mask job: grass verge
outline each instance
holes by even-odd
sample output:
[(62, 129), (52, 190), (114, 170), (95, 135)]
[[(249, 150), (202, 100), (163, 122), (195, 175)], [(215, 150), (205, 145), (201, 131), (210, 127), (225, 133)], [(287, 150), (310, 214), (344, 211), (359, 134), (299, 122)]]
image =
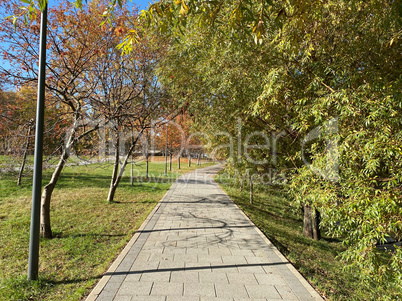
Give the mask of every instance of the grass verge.
[(282, 188), (270, 186), (255, 186), (253, 204), (250, 204), (250, 198), (249, 191), (245, 187), (242, 192), (236, 184), (222, 173), (216, 180), (232, 199), (279, 250), (314, 287), (320, 294), (328, 300), (374, 300), (370, 293), (362, 290), (357, 277), (352, 273), (343, 271), (343, 264), (335, 257), (343, 251), (342, 241), (323, 236), (319, 242), (304, 237), (302, 233), (303, 225), (302, 214), (290, 206), (289, 202)]
[[(40, 240), (40, 261), (39, 280), (31, 282), (26, 280), (29, 237), (32, 180), (24, 177), (22, 186), (16, 186), (16, 174), (9, 173), (0, 175), (0, 300), (80, 300), (90, 291), (151, 211), (178, 176), (199, 167), (194, 163), (190, 169), (184, 161), (179, 171), (176, 166), (164, 177), (164, 162), (150, 162), (149, 179), (145, 181), (145, 162), (139, 162), (133, 168), (134, 182), (132, 187), (130, 180), (131, 166), (127, 167), (126, 174), (118, 188), (114, 203), (108, 204), (106, 200), (111, 177), (112, 165), (108, 163), (66, 167), (54, 192), (51, 204), (51, 216), (52, 228), (55, 238), (50, 240)], [(51, 175), (51, 170), (44, 172), (43, 185), (47, 184)]]

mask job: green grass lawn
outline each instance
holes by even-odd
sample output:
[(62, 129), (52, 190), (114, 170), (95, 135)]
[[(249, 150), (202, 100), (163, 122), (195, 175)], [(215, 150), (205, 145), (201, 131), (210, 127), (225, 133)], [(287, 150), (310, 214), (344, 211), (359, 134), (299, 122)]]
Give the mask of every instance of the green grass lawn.
[[(150, 167), (150, 179), (145, 181), (145, 163), (141, 162), (134, 166), (134, 183), (132, 187), (129, 178), (131, 166), (128, 166), (124, 177), (116, 193), (115, 202), (109, 205), (106, 201), (112, 168), (112, 164), (95, 164), (84, 166), (71, 166), (65, 168), (53, 194), (51, 205), (51, 218), (52, 228), (55, 238), (48, 240), (42, 239), (40, 245), (40, 261), (39, 280), (32, 282), (26, 281), (28, 254), (32, 181), (29, 177), (24, 178), (20, 187), (16, 186), (16, 174), (0, 174), (0, 300), (81, 300), (83, 296), (87, 295), (151, 211), (171, 185), (177, 176), (200, 167), (194, 164), (189, 168), (183, 159), (181, 170), (177, 170), (177, 164), (173, 164), (173, 169), (164, 177), (164, 162), (151, 162)], [(46, 170), (44, 174), (43, 185), (49, 181), (52, 170)]]
[(336, 257), (343, 249), (342, 242), (325, 236), (320, 241), (316, 241), (306, 238), (302, 234), (303, 221), (301, 212), (291, 207), (285, 194), (280, 187), (267, 186), (261, 187), (255, 186), (253, 204), (250, 204), (250, 200), (248, 188), (242, 190), (229, 179), (223, 175), (215, 178), (233, 200), (249, 217), (271, 241), (321, 294), (330, 300), (375, 300), (373, 296), (361, 287), (358, 280), (353, 274), (343, 271), (343, 264)]

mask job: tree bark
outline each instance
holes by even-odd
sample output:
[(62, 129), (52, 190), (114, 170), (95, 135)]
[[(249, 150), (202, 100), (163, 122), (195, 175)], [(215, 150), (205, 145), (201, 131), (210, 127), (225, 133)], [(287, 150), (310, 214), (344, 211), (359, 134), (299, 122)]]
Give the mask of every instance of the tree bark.
[(172, 154), (170, 154), (169, 165), (169, 171), (172, 171)]
[(303, 234), (304, 236), (315, 240), (319, 240), (321, 237), (320, 229), (319, 228), (320, 216), (319, 211), (309, 205), (303, 204), (304, 215), (303, 230)]
[(188, 167), (191, 167), (191, 156), (189, 153), (188, 158)]
[(135, 156), (132, 156), (131, 168), (130, 179), (130, 183), (132, 187), (134, 184), (133, 173), (134, 157)]
[(29, 142), (30, 138), (31, 130), (32, 129), (30, 125), (28, 125), (28, 129), (27, 136), (26, 144), (25, 145), (23, 158), (19, 173), (17, 181), (17, 185), (20, 186), (21, 184), (23, 173), (26, 163), (26, 159), (29, 146)]
[(178, 169), (180, 170), (181, 169), (180, 162), (180, 155), (178, 155)]
[(253, 185), (252, 176), (250, 173), (249, 177), (250, 187), (250, 204), (253, 204)]
[(109, 192), (107, 200), (109, 203), (113, 202), (115, 193), (117, 187), (115, 184), (117, 181), (119, 171), (120, 145), (120, 134), (116, 130), (115, 137), (115, 143), (114, 147), (115, 151), (114, 165), (112, 175)]
[(149, 178), (149, 157), (147, 154), (146, 161), (146, 180), (150, 179)]

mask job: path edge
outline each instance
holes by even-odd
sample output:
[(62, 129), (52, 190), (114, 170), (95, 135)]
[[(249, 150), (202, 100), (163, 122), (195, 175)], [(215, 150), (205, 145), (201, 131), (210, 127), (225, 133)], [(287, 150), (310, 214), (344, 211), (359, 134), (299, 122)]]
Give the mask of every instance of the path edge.
[(95, 301), (106, 285), (111, 277), (130, 250), (146, 226), (155, 214), (160, 207), (163, 202), (170, 196), (170, 187), (156, 205), (153, 210), (149, 213), (147, 217), (136, 231), (130, 240), (114, 261), (107, 271), (106, 271), (97, 284), (92, 290), (88, 296), (83, 300), (88, 301)]

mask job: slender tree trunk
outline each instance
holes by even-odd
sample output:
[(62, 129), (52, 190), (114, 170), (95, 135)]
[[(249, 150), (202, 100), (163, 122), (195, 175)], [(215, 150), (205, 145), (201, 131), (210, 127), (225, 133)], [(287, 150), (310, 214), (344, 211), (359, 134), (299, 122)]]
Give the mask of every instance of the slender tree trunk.
[(320, 218), (318, 210), (317, 210), (310, 206), (303, 203), (304, 215), (303, 235), (309, 238), (311, 238), (315, 240), (319, 240), (321, 237), (319, 226), (319, 220)]
[(250, 194), (250, 204), (254, 203), (253, 202), (253, 185), (252, 176), (250, 173), (249, 178)]
[(146, 180), (150, 179), (149, 178), (149, 157), (147, 154), (146, 161)]
[(168, 163), (167, 162), (168, 158), (167, 160), (168, 156), (167, 151), (165, 153), (165, 164), (164, 175), (167, 176), (167, 165)]
[(109, 203), (113, 202), (114, 197), (116, 189), (115, 188), (115, 183), (116, 183), (119, 171), (120, 145), (120, 132), (119, 134), (118, 131), (115, 134), (115, 147), (114, 145), (115, 151), (115, 157), (113, 170), (112, 175), (109, 192), (107, 200)]
[(181, 169), (180, 162), (180, 155), (178, 155), (178, 169), (180, 170)]
[(197, 164), (199, 167), (200, 163), (200, 154), (198, 154), (197, 159)]
[(188, 158), (188, 167), (191, 167), (191, 156), (189, 153)]
[(61, 173), (69, 157), (68, 150), (64, 149), (61, 157), (53, 173), (50, 181), (44, 188), (42, 193), (41, 202), (40, 230), (41, 237), (46, 238), (52, 238), (52, 233), (50, 219), (50, 205), (52, 194), (57, 183), (59, 179)]
[(26, 163), (27, 154), (29, 146), (29, 143), (31, 131), (31, 127), (29, 124), (28, 127), (27, 138), (24, 150), (23, 158), (19, 173), (17, 181), (17, 185), (20, 186), (21, 184), (23, 173)]
[(172, 171), (172, 154), (170, 154), (169, 165), (169, 171)]
[(133, 175), (133, 171), (134, 159), (134, 155), (132, 155), (131, 169), (130, 178), (131, 186), (133, 186), (134, 182)]

